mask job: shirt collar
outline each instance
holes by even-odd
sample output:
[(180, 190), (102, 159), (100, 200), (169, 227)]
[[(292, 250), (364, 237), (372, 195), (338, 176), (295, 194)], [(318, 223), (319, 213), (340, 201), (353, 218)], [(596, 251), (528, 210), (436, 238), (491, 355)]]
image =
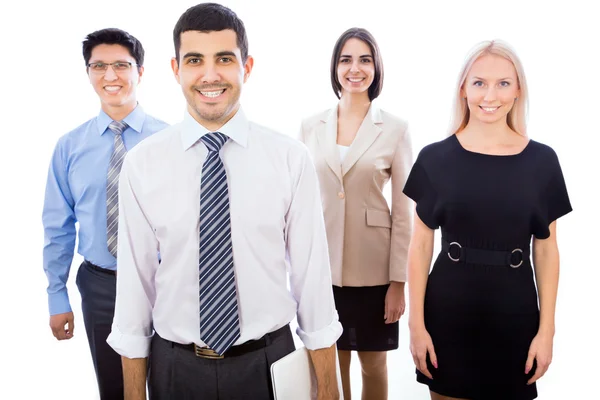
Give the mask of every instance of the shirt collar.
[[(146, 115), (142, 107), (138, 104), (131, 113), (126, 116), (123, 121), (127, 123), (128, 127), (132, 128), (136, 133), (141, 133), (142, 129), (145, 119)], [(101, 111), (97, 117), (97, 125), (100, 136), (106, 131), (110, 123), (112, 122), (112, 118), (106, 114), (103, 110), (99, 110)]]
[[(249, 123), (241, 107), (240, 107), (236, 113), (227, 123), (216, 131), (221, 132), (243, 147), (247, 147), (247, 142), (249, 131)], [(186, 151), (199, 141), (202, 136), (212, 131), (208, 130), (194, 119), (186, 109), (182, 126), (182, 132), (181, 137), (183, 150)]]

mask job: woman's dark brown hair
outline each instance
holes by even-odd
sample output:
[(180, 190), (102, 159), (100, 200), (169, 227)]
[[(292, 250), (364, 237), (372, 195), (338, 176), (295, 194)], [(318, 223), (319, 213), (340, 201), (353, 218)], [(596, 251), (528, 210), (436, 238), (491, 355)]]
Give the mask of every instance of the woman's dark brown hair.
[(332, 87), (338, 99), (341, 97), (341, 90), (342, 88), (337, 75), (337, 68), (343, 46), (349, 39), (354, 38), (358, 39), (366, 43), (369, 47), (372, 54), (374, 65), (374, 78), (368, 90), (369, 99), (372, 101), (380, 95), (382, 89), (384, 73), (381, 55), (379, 48), (372, 34), (365, 29), (353, 27), (347, 30), (340, 36), (335, 44), (331, 60), (331, 69), (330, 74)]

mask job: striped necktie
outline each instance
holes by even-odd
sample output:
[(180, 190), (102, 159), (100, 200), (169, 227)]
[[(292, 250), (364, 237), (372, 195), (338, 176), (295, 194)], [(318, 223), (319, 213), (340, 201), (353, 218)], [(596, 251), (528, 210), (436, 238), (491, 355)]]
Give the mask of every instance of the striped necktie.
[(122, 133), (128, 126), (125, 122), (119, 121), (112, 121), (108, 127), (114, 134), (114, 147), (112, 155), (110, 159), (107, 177), (107, 245), (110, 252), (115, 258), (117, 255), (118, 212), (118, 185), (119, 175), (126, 152), (122, 137)]
[(229, 138), (220, 132), (214, 132), (204, 135), (201, 139), (208, 149), (208, 155), (202, 169), (200, 211), (199, 288), (200, 314), (200, 337), (205, 344), (220, 355), (230, 348), (240, 336), (238, 309), (231, 237), (229, 200), (226, 170), (219, 155), (219, 151)]

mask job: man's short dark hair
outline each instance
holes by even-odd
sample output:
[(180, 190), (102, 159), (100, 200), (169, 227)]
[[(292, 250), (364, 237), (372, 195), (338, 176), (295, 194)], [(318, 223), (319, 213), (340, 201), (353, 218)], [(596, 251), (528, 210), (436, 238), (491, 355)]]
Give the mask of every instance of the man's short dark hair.
[(115, 44), (120, 45), (126, 48), (130, 54), (135, 60), (138, 67), (143, 66), (145, 53), (144, 49), (140, 41), (130, 34), (120, 29), (114, 28), (108, 28), (93, 32), (87, 35), (83, 42), (83, 55), (86, 67), (91, 57), (92, 51), (96, 46), (104, 44), (111, 45)]
[(242, 62), (245, 63), (248, 56), (248, 41), (244, 24), (231, 9), (219, 4), (213, 3), (201, 3), (186, 10), (181, 16), (175, 26), (173, 32), (173, 36), (176, 58), (179, 63), (179, 53), (181, 42), (181, 34), (187, 31), (196, 31), (205, 32), (220, 31), (230, 29), (236, 33), (237, 41), (237, 45), (241, 52)]
[(339, 37), (334, 47), (331, 62), (330, 72), (332, 88), (338, 99), (341, 97), (341, 90), (342, 88), (337, 75), (337, 68), (342, 49), (344, 45), (349, 39), (354, 38), (358, 39), (366, 43), (369, 47), (373, 56), (374, 68), (374, 77), (373, 81), (368, 89), (368, 95), (371, 102), (380, 95), (382, 89), (384, 73), (381, 55), (379, 48), (374, 38), (370, 32), (365, 29), (353, 27), (347, 30)]

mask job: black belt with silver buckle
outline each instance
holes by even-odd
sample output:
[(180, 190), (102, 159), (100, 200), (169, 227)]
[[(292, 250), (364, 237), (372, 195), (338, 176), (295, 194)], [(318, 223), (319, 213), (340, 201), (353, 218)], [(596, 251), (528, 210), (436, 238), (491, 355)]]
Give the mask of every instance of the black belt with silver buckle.
[(182, 344), (166, 340), (171, 343), (172, 347), (177, 347), (194, 352), (196, 356), (209, 359), (220, 359), (239, 356), (257, 350), (264, 348), (271, 344), (276, 339), (289, 331), (289, 325), (285, 325), (277, 330), (266, 334), (262, 337), (256, 340), (251, 340), (237, 346), (233, 346), (222, 355), (220, 355), (212, 349), (205, 347), (201, 347), (194, 344)]
[(497, 266), (509, 266), (513, 268), (517, 268), (521, 266), (524, 260), (529, 259), (530, 251), (528, 246), (518, 247), (510, 251), (499, 251), (467, 247), (463, 247), (459, 242), (449, 242), (446, 240), (442, 240), (442, 251), (447, 253), (449, 259), (454, 262), (461, 262), (469, 264), (477, 264)]

